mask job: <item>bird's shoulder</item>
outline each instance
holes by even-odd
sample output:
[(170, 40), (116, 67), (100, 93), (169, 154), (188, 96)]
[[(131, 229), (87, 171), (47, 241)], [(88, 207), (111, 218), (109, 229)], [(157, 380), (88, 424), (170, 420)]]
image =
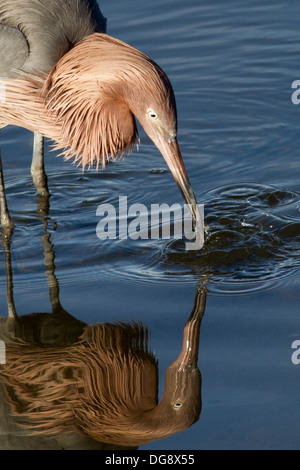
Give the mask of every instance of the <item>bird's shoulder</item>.
[(95, 32), (106, 32), (106, 20), (102, 14), (97, 2), (93, 0), (52, 0), (48, 2), (40, 0), (1, 0), (0, 5), (0, 77), (10, 78), (15, 76), (17, 70), (28, 73), (37, 72), (48, 73), (61, 57), (72, 47), (83, 38)]

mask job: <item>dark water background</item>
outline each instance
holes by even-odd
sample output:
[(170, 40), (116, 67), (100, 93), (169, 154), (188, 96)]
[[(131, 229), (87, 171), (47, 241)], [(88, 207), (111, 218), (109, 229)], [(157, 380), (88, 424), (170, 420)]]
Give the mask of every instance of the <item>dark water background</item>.
[[(199, 421), (184, 433), (140, 447), (147, 449), (299, 449), (300, 423), (299, 381), (300, 367), (292, 363), (292, 342), (300, 339), (299, 277), (300, 257), (300, 194), (299, 149), (300, 108), (291, 103), (292, 82), (300, 78), (300, 6), (298, 1), (245, 1), (169, 0), (145, 2), (130, 0), (124, 2), (103, 0), (100, 7), (108, 20), (108, 33), (121, 39), (146, 52), (163, 67), (171, 79), (177, 99), (179, 122), (179, 143), (198, 202), (205, 203), (206, 223), (211, 227), (207, 246), (200, 252), (185, 252), (183, 241), (149, 240), (101, 241), (96, 237), (97, 205), (107, 202), (117, 205), (120, 194), (128, 197), (128, 204), (181, 203), (181, 196), (159, 153), (142, 131), (140, 151), (107, 167), (105, 171), (84, 173), (47, 151), (46, 168), (52, 195), (48, 225), (56, 257), (56, 273), (60, 286), (62, 304), (69, 313), (86, 322), (140, 321), (150, 326), (152, 347), (159, 358), (161, 398), (165, 370), (180, 351), (182, 328), (192, 308), (197, 284), (205, 275), (208, 280), (207, 306), (201, 330), (199, 364), (203, 380), (202, 391), (203, 408)], [(10, 127), (1, 132), (1, 138), (8, 202), (16, 227), (12, 243), (12, 257), (16, 308), (19, 314), (50, 311), (50, 307), (41, 240), (43, 226), (37, 211), (37, 196), (30, 177), (32, 135), (27, 131)], [(4, 255), (1, 246), (0, 281), (0, 313), (6, 314)]]

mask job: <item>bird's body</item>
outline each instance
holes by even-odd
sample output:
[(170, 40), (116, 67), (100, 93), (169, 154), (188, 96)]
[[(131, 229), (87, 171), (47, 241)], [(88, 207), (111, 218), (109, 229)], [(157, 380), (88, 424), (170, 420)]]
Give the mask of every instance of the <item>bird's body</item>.
[[(51, 138), (56, 142), (56, 148), (62, 150), (66, 158), (73, 158), (84, 166), (97, 165), (130, 150), (137, 137), (136, 117), (162, 154), (185, 200), (190, 206), (194, 222), (203, 233), (203, 228), (194, 194), (190, 184), (177, 142), (177, 117), (175, 97), (170, 81), (161, 68), (145, 54), (123, 42), (105, 34), (106, 22), (99, 9), (97, 2), (92, 0), (24, 0), (21, 5), (17, 0), (0, 0), (0, 128), (10, 124), (24, 127), (39, 135)], [(34, 167), (43, 168), (41, 151), (33, 159)], [(5, 222), (6, 202), (1, 197), (2, 226)], [(36, 183), (38, 191), (43, 193), (45, 184), (39, 189)]]

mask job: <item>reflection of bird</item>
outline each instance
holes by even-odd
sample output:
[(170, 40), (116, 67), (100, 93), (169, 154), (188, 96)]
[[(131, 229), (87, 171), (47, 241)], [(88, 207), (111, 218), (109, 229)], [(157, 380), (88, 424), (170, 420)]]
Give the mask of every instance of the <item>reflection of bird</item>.
[[(32, 172), (39, 192), (47, 193), (46, 182), (43, 171), (41, 136), (48, 136), (57, 142), (56, 149), (63, 149), (67, 158), (73, 158), (84, 166), (98, 165), (128, 150), (137, 139), (136, 117), (164, 157), (187, 203), (191, 205), (194, 223), (201, 221), (195, 197), (188, 178), (177, 141), (177, 121), (175, 97), (169, 79), (159, 66), (145, 54), (126, 44), (105, 34), (105, 22), (95, 0), (54, 0), (50, 2), (39, 0), (24, 0), (21, 4), (15, 0), (2, 0), (0, 6), (0, 32), (1, 48), (0, 52), (2, 95), (0, 102), (0, 128), (9, 124), (25, 127), (36, 133)], [(2, 196), (2, 222), (8, 224), (8, 214), (5, 200)]]
[[(27, 436), (61, 438), (66, 434), (73, 437), (80, 431), (99, 443), (108, 445), (132, 447), (182, 431), (198, 420), (201, 409), (201, 375), (197, 367), (200, 327), (205, 308), (206, 291), (204, 287), (197, 291), (193, 310), (184, 328), (181, 354), (166, 371), (165, 389), (161, 403), (157, 404), (158, 384), (158, 372), (157, 361), (148, 348), (147, 328), (140, 324), (108, 324), (88, 326), (67, 313), (60, 303), (58, 282), (55, 274), (54, 253), (47, 227), (47, 219), (45, 215), (42, 241), (52, 309), (52, 314), (40, 313), (18, 316), (14, 301), (10, 247), (9, 237), (3, 237), (6, 258), (8, 318), (0, 318), (0, 339), (6, 343), (6, 364), (0, 366), (0, 391), (4, 390), (13, 419), (21, 425), (20, 441), (14, 444), (14, 448)], [(92, 444), (80, 440), (77, 445), (88, 447)], [(1, 443), (1, 423), (8, 420), (0, 418), (0, 447)]]
[(161, 402), (157, 405), (158, 377), (156, 360), (148, 350), (147, 330), (141, 325), (118, 325), (106, 324), (86, 327), (79, 341), (70, 347), (52, 347), (18, 341), (7, 341), (7, 364), (0, 369), (0, 377), (5, 387), (13, 414), (30, 433), (52, 435), (74, 431), (76, 427), (96, 440), (104, 443), (127, 446), (137, 446), (156, 439), (160, 439), (186, 429), (198, 420), (201, 409), (201, 376), (197, 365), (200, 324), (203, 313), (203, 305), (198, 294), (195, 307), (184, 329), (182, 350), (176, 361), (167, 369), (164, 394)]

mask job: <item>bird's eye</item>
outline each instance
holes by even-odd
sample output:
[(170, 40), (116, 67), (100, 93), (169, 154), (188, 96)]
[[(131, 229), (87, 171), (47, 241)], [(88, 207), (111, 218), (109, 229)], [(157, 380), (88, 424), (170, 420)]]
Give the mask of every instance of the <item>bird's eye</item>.
[(157, 115), (155, 111), (153, 109), (149, 108), (147, 111), (148, 116), (152, 119), (157, 119)]
[(181, 402), (177, 402), (173, 404), (173, 408), (176, 410), (180, 409), (183, 403)]

